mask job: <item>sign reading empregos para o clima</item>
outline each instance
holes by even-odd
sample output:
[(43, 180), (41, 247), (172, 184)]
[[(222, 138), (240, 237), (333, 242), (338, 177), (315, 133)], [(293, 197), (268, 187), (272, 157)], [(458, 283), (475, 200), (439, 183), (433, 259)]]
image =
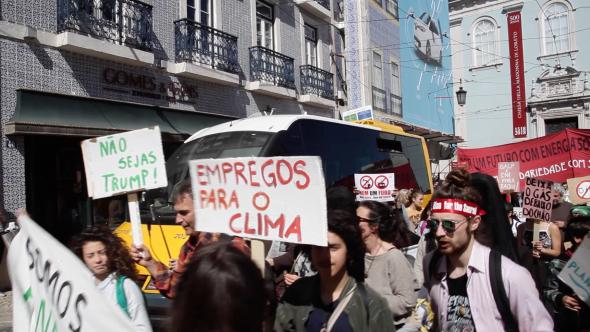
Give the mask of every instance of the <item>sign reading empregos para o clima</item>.
[(193, 160), (189, 162), (196, 215), (196, 230), (208, 232), (220, 232), (234, 236), (327, 246), (327, 220), (325, 186), (321, 163), (319, 157), (286, 157), (252, 158), (237, 158)]

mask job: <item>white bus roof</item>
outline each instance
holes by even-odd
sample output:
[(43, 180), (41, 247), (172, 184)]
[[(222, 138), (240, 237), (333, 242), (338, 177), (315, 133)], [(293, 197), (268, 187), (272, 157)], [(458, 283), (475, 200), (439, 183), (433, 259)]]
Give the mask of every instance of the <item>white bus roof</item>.
[(221, 133), (237, 131), (249, 131), (272, 132), (277, 132), (288, 129), (295, 121), (303, 119), (316, 120), (321, 121), (366, 128), (376, 130), (381, 130), (377, 127), (366, 125), (323, 117), (310, 115), (270, 115), (268, 116), (261, 116), (238, 119), (227, 122), (200, 130), (187, 139), (185, 143), (204, 136)]

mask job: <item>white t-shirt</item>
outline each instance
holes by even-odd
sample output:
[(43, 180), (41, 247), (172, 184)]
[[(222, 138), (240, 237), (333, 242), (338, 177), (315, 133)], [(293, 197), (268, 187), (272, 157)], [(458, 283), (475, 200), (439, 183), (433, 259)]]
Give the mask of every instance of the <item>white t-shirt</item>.
[[(123, 288), (127, 302), (127, 307), (131, 321), (135, 328), (135, 331), (139, 331), (152, 332), (152, 328), (149, 319), (141, 290), (131, 279), (126, 278), (123, 283)], [(114, 271), (106, 278), (97, 284), (98, 289), (113, 303), (119, 308), (120, 308), (117, 301), (116, 288), (116, 276)]]

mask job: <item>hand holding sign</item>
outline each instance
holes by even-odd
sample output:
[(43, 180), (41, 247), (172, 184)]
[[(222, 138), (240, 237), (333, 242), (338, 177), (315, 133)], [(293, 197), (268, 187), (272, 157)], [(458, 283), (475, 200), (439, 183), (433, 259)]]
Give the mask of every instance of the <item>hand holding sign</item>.
[(159, 127), (143, 129), (85, 140), (81, 143), (87, 180), (88, 196), (95, 199), (128, 193), (129, 210), (132, 227), (133, 242), (137, 245), (142, 243), (142, 235), (137, 192), (167, 186), (167, 180), (160, 132)]

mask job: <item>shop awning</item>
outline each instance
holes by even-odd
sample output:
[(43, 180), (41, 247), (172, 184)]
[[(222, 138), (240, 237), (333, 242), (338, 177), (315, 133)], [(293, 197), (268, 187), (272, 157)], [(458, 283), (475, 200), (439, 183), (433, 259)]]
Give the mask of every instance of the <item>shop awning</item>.
[(180, 111), (162, 107), (92, 98), (71, 96), (28, 90), (18, 90), (16, 111), (14, 115), (5, 126), (6, 135), (23, 134), (93, 137), (158, 125), (162, 133), (163, 139), (167, 141), (183, 141), (198, 130), (217, 124), (231, 120), (236, 118), (221, 115), (201, 113), (188, 111)]
[(393, 121), (392, 119), (391, 123), (401, 127), (405, 132), (417, 135), (424, 137), (427, 141), (431, 141), (439, 143), (455, 144), (463, 142), (463, 140), (461, 137), (421, 127), (413, 125), (400, 121)]

